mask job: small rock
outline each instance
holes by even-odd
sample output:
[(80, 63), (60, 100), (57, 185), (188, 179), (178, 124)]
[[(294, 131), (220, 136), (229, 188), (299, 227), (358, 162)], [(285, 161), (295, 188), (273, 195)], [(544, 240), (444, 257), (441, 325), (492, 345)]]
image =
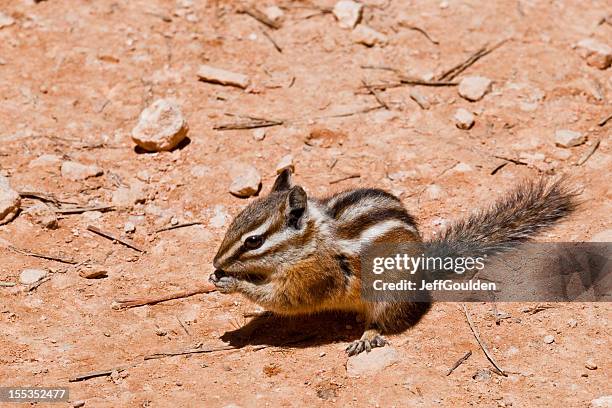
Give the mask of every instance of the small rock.
[(487, 369), (478, 369), (472, 376), (473, 379), (477, 381), (486, 381), (490, 379), (491, 379), (491, 371)]
[(58, 229), (58, 220), (55, 212), (47, 205), (43, 203), (38, 203), (28, 208), (25, 212), (35, 223), (40, 225), (46, 229)]
[(179, 224), (179, 221), (177, 217), (173, 216), (172, 218), (171, 216), (170, 224), (173, 226), (175, 226)]
[(590, 408), (612, 408), (612, 395), (607, 395), (609, 396), (603, 396), (596, 399), (592, 400), (590, 404)]
[(554, 336), (550, 335), (546, 335), (543, 339), (543, 342), (546, 344), (552, 344), (555, 340)]
[(595, 370), (599, 367), (593, 361), (589, 360), (585, 362), (585, 367), (590, 370)]
[(134, 142), (140, 147), (145, 150), (154, 152), (161, 151), (169, 151), (175, 148), (186, 136), (189, 129), (186, 121), (184, 118), (179, 106), (173, 101), (166, 99), (159, 99), (141, 112), (138, 123), (133, 129), (131, 135)]
[(167, 331), (163, 329), (159, 328), (156, 328), (155, 332), (156, 334), (157, 335), (161, 337), (167, 335)]
[(72, 403), (73, 408), (80, 408), (84, 406), (86, 402), (82, 400), (78, 400), (80, 401), (76, 401)]
[(61, 164), (61, 159), (59, 156), (50, 154), (44, 154), (31, 161), (27, 166), (31, 168), (42, 167), (55, 166)]
[(286, 169), (290, 169), (293, 174), (295, 171), (295, 167), (293, 161), (293, 156), (289, 154), (282, 157), (276, 167), (276, 173), (279, 174), (284, 170)]
[(586, 136), (579, 132), (563, 129), (555, 131), (555, 145), (566, 148), (577, 146), (584, 143), (586, 140)]
[(369, 27), (362, 24), (360, 24), (352, 31), (351, 36), (353, 42), (371, 47), (377, 44), (382, 45), (386, 44), (388, 40), (387, 36)]
[(276, 24), (278, 24), (282, 22), (284, 16), (284, 12), (283, 11), (280, 7), (274, 5), (272, 6), (266, 7), (263, 11), (263, 12), (267, 18), (271, 21)]
[(463, 78), (459, 84), (458, 91), (460, 96), (470, 101), (477, 101), (481, 99), (490, 89), (492, 82), (491, 80), (485, 77), (479, 76), (469, 76), (464, 78)]
[(15, 22), (14, 18), (5, 14), (1, 12), (0, 13), (0, 29), (13, 25)]
[(75, 181), (79, 181), (94, 177), (100, 176), (104, 173), (103, 169), (96, 165), (86, 165), (81, 163), (70, 161), (64, 161), (61, 166), (61, 173), (62, 177)]
[(567, 325), (571, 328), (576, 328), (578, 324), (577, 320), (573, 319), (571, 319), (567, 321)]
[(263, 141), (266, 135), (266, 130), (263, 128), (258, 128), (253, 130), (252, 135), (253, 139), (257, 141)]
[(247, 166), (240, 175), (235, 178), (229, 188), (230, 193), (235, 196), (241, 198), (247, 198), (257, 194), (261, 188), (261, 177), (257, 169), (251, 166)]
[(456, 127), (460, 129), (467, 130), (471, 128), (474, 124), (474, 115), (467, 110), (463, 108), (459, 108), (455, 113), (454, 118)]
[(612, 229), (609, 229), (598, 232), (591, 237), (590, 242), (612, 242)]
[(589, 38), (579, 41), (576, 47), (579, 54), (586, 60), (588, 65), (595, 67), (602, 70), (606, 69), (612, 65), (612, 48), (609, 46), (594, 39)]
[(126, 222), (124, 225), (124, 232), (127, 233), (133, 233), (136, 231), (136, 227), (134, 223), (130, 222)]
[(238, 87), (244, 89), (248, 87), (250, 83), (250, 78), (246, 75), (217, 68), (206, 65), (201, 65), (197, 73), (200, 80), (207, 82)]
[(0, 226), (7, 223), (14, 219), (18, 212), (21, 204), (21, 196), (14, 190), (10, 186), (8, 179), (0, 174)]
[(361, 18), (363, 9), (363, 5), (350, 0), (340, 0), (335, 5), (332, 12), (338, 21), (341, 28), (351, 29), (355, 27)]
[(47, 273), (45, 270), (37, 269), (24, 269), (20, 275), (20, 282), (25, 285), (33, 284), (39, 281), (45, 277)]
[(387, 367), (399, 361), (399, 357), (397, 351), (393, 348), (389, 346), (384, 346), (386, 347), (374, 348), (370, 353), (364, 352), (349, 358), (347, 364), (347, 372), (348, 376), (353, 378), (366, 375), (371, 375), (381, 371)]

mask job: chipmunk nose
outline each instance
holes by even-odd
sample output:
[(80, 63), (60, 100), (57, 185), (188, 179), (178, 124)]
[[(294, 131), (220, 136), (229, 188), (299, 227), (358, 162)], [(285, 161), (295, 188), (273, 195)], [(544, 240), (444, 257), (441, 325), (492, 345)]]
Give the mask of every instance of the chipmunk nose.
[(209, 281), (212, 283), (217, 283), (221, 277), (226, 276), (225, 272), (219, 269), (216, 269), (209, 277)]

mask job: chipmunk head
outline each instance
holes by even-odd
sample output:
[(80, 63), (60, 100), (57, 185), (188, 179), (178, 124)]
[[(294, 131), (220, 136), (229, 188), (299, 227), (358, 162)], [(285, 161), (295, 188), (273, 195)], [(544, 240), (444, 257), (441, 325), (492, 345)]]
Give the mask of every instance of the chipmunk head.
[(298, 255), (300, 247), (312, 230), (308, 221), (308, 205), (306, 193), (302, 187), (291, 185), (291, 171), (286, 169), (277, 178), (269, 194), (250, 203), (231, 223), (214, 259), (215, 275), (221, 276), (225, 274), (248, 280), (264, 280), (272, 273), (279, 270), (284, 263), (293, 262)]

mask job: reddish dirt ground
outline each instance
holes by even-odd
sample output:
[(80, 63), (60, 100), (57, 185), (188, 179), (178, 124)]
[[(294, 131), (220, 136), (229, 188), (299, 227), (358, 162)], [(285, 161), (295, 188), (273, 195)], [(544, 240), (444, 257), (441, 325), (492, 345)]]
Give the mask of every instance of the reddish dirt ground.
[[(498, 304), (498, 310), (511, 316), (496, 326), (490, 303), (468, 305), (483, 339), (510, 376), (473, 380), (476, 370), (490, 368), (456, 303), (437, 303), (414, 328), (389, 338), (401, 361), (372, 376), (348, 378), (344, 348), (359, 335), (360, 325), (353, 316), (318, 316), (301, 319), (243, 318), (257, 307), (237, 295), (207, 294), (124, 311), (110, 308), (114, 299), (187, 290), (207, 280), (215, 251), (232, 216), (248, 203), (227, 193), (237, 167), (253, 164), (262, 175), (264, 192), (271, 187), (277, 161), (286, 154), (294, 155), (298, 180), (310, 194), (321, 195), (356, 186), (378, 186), (398, 194), (419, 222), (424, 236), (433, 236), (447, 220), (459, 218), (511, 187), (518, 179), (543, 173), (569, 174), (583, 190), (584, 206), (573, 218), (537, 238), (541, 241), (583, 241), (610, 227), (612, 209), (609, 176), (612, 166), (609, 136), (612, 123), (599, 127), (597, 122), (611, 113), (612, 71), (589, 67), (572, 46), (586, 36), (610, 42), (612, 25), (598, 22), (612, 11), (608, 1), (366, 1), (362, 22), (389, 36), (388, 44), (369, 48), (351, 41), (350, 31), (340, 28), (331, 13), (321, 13), (310, 2), (281, 2), (285, 15), (281, 29), (271, 30), (239, 10), (238, 3), (215, 1), (59, 1), (0, 0), (0, 11), (14, 19), (14, 24), (0, 28), (0, 169), (16, 190), (45, 192), (82, 205), (109, 204), (118, 189), (140, 184), (138, 203), (120, 206), (114, 211), (61, 216), (58, 230), (45, 230), (24, 211), (38, 201), (23, 198), (21, 215), (0, 228), (0, 282), (18, 282), (23, 268), (45, 268), (52, 278), (30, 292), (22, 285), (0, 288), (0, 386), (70, 386), (71, 401), (84, 400), (86, 407), (375, 406), (586, 407), (594, 399), (610, 394), (610, 303), (554, 303), (536, 315), (523, 312), (528, 303)], [(395, 87), (377, 93), (389, 108), (337, 117), (379, 105), (360, 82), (379, 83), (396, 77), (392, 71), (361, 68), (370, 65), (393, 67), (410, 76), (429, 77), (452, 67), (486, 44), (510, 39), (458, 76), (482, 75), (494, 80), (491, 92), (474, 104), (458, 96), (456, 87)], [(170, 153), (143, 154), (136, 151), (129, 135), (143, 108), (162, 96), (177, 100), (190, 126), (190, 143)], [(61, 177), (59, 163), (33, 167), (30, 162), (44, 154), (102, 167), (105, 175), (80, 182)], [(246, 90), (200, 82), (195, 72), (202, 63), (250, 75), (253, 84)], [(254, 141), (251, 130), (215, 131), (212, 126), (234, 120), (228, 113), (285, 120), (283, 125), (267, 128), (265, 140)], [(106, 279), (90, 280), (80, 277), (78, 267), (17, 254), (9, 246), (101, 265), (109, 272)], [(245, 346), (236, 350), (142, 361), (144, 354), (222, 344), (226, 341)], [(147, 252), (142, 254), (86, 231), (89, 223), (121, 236), (128, 220), (137, 226), (131, 238)], [(307, 145), (304, 138), (317, 126), (345, 133), (345, 139), (323, 146)], [(587, 143), (566, 150), (555, 146), (554, 131), (567, 128), (587, 134)], [(456, 129), (452, 116), (460, 106), (476, 113), (476, 125), (469, 131)], [(122, 373), (69, 384), (68, 379), (83, 373), (126, 366)], [(174, 217), (180, 222), (201, 221), (202, 225), (156, 233)], [(413, 88), (428, 98), (431, 106), (423, 111), (408, 95)], [(448, 378), (445, 371), (469, 349), (473, 355)], [(583, 165), (574, 164), (599, 139), (602, 143)], [(406, 26), (422, 27), (438, 45)], [(331, 184), (335, 180), (358, 173), (361, 177)], [(527, 165), (510, 163), (495, 156), (518, 159)], [(596, 371), (584, 368), (588, 359), (598, 364)], [(554, 335), (553, 344), (544, 344), (545, 335)], [(334, 2), (319, 2), (317, 6), (332, 7)], [(283, 51), (276, 50), (264, 31)]]

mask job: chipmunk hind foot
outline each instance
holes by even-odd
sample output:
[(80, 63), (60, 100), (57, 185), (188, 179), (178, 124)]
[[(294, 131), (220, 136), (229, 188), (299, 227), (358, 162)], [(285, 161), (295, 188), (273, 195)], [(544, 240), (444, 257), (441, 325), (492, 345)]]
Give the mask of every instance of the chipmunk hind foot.
[(369, 328), (371, 329), (366, 329), (360, 339), (354, 341), (346, 347), (346, 351), (349, 356), (357, 355), (364, 351), (369, 352), (374, 348), (378, 347), (382, 347), (388, 344), (388, 342), (380, 333), (377, 329)]

